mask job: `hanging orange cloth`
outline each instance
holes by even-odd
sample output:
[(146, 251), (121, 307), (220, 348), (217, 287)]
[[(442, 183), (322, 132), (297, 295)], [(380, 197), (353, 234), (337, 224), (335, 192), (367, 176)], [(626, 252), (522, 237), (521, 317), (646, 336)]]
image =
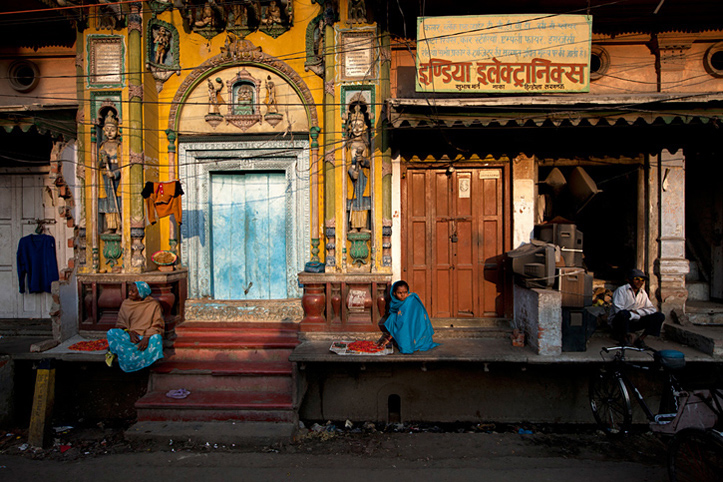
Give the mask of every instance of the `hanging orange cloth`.
[(147, 214), (149, 222), (153, 225), (159, 219), (173, 214), (179, 225), (182, 223), (182, 212), (181, 197), (184, 193), (179, 181), (157, 183), (151, 182), (147, 182), (141, 194), (145, 200)]

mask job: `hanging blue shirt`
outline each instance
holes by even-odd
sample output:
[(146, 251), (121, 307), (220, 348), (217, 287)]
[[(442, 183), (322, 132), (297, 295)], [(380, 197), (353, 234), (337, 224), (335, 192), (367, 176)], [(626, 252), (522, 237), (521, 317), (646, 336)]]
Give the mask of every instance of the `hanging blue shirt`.
[(51, 292), (51, 283), (59, 279), (59, 275), (57, 263), (54, 237), (43, 234), (31, 234), (20, 239), (17, 252), (17, 267), (19, 279), (19, 293), (25, 293), (26, 284), (25, 279), (27, 275), (27, 288), (30, 293)]
[(420, 299), (416, 293), (410, 293), (405, 300), (401, 301), (392, 294), (390, 302), (390, 310), (389, 315), (384, 324), (387, 329), (397, 344), (401, 353), (409, 354), (415, 351), (426, 351), (439, 345), (433, 341), (434, 331), (429, 317)]

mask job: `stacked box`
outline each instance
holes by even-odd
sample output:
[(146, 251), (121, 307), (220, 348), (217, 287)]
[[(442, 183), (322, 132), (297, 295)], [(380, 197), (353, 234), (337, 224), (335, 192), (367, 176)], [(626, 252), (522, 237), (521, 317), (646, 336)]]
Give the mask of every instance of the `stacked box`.
[(586, 273), (583, 268), (573, 267), (562, 267), (557, 269), (557, 285), (558, 289), (561, 293), (561, 307), (581, 308), (592, 304), (593, 276)]
[(562, 352), (586, 351), (588, 341), (597, 328), (597, 317), (586, 309), (566, 308), (562, 308)]
[(562, 224), (552, 223), (537, 226), (537, 239), (559, 246), (566, 266), (575, 266), (579, 267), (583, 265), (583, 233), (577, 229), (576, 224)]

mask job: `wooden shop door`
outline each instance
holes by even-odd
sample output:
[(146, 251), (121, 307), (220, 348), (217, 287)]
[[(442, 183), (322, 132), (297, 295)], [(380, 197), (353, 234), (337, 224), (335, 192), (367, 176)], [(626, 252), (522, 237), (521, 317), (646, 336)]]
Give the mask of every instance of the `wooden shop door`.
[(445, 169), (422, 169), (410, 168), (402, 179), (402, 259), (404, 275), (413, 291), (419, 295), (433, 318), (473, 318), (500, 317), (504, 315), (502, 256), (504, 249), (502, 168), (480, 168), (460, 169), (448, 174)]

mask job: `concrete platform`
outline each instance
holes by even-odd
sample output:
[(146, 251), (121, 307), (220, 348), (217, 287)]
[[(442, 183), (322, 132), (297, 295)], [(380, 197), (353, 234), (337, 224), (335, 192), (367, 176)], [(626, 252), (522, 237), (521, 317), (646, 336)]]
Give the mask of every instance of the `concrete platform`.
[[(82, 352), (68, 349), (72, 344), (83, 341), (92, 341), (96, 339), (75, 335), (66, 341), (51, 349), (41, 352), (30, 352), (30, 345), (47, 339), (48, 338), (28, 337), (8, 337), (8, 343), (13, 343), (11, 339), (15, 338), (14, 342), (16, 349), (11, 353), (14, 359), (27, 360), (39, 360), (47, 358), (51, 358), (66, 361), (91, 362), (104, 362), (106, 350), (102, 350), (93, 352)], [(2, 353), (4, 338), (0, 342), (0, 353)]]
[(294, 435), (296, 428), (294, 423), (244, 422), (229, 421), (221, 422), (187, 422), (143, 421), (132, 425), (124, 434), (126, 439), (133, 441), (149, 442), (159, 447), (169, 447), (174, 442), (188, 442), (196, 444), (223, 444), (228, 446), (247, 447), (272, 444), (281, 442), (288, 443)]
[[(617, 345), (614, 341), (604, 333), (592, 337), (585, 352), (563, 352), (559, 355), (547, 356), (538, 355), (529, 347), (513, 347), (509, 339), (499, 338), (463, 338), (435, 339), (442, 344), (426, 352), (416, 352), (412, 354), (403, 354), (396, 352), (392, 355), (380, 356), (340, 356), (328, 350), (332, 341), (326, 340), (305, 341), (294, 350), (290, 357), (291, 362), (365, 363), (434, 362), (501, 362), (525, 364), (544, 364), (596, 363), (602, 361), (600, 352), (603, 347)], [(669, 349), (679, 350), (684, 353), (687, 361), (694, 362), (716, 362), (720, 359), (685, 345), (664, 339), (647, 339), (648, 345), (656, 350)], [(630, 352), (627, 359), (641, 361), (650, 360), (650, 356), (644, 353)], [(337, 337), (345, 340), (364, 339), (361, 337)]]

